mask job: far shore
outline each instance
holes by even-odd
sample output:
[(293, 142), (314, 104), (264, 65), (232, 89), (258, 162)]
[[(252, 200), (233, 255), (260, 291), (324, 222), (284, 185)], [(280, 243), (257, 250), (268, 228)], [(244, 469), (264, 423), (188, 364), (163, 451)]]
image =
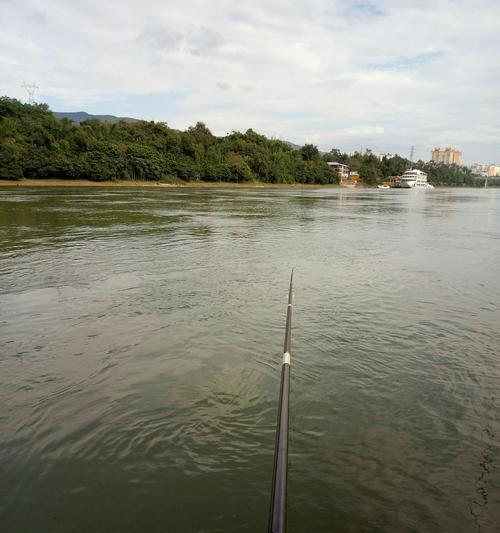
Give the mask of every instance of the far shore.
[(177, 183), (166, 183), (147, 181), (100, 181), (82, 180), (48, 179), (25, 179), (21, 180), (0, 180), (0, 187), (89, 187), (112, 188), (220, 188), (243, 189), (247, 188), (276, 189), (307, 189), (336, 188), (340, 185), (332, 184), (323, 185), (319, 184), (304, 184), (298, 183), (284, 184), (278, 184), (258, 182), (232, 183), (234, 182), (210, 182), (196, 181)]
[[(40, 188), (49, 187), (84, 188), (186, 188), (194, 189), (196, 188), (213, 189), (310, 189), (345, 188), (338, 184), (324, 184), (281, 183), (247, 182), (242, 183), (226, 182), (211, 182), (197, 181), (173, 183), (165, 183), (153, 181), (132, 181), (128, 180), (116, 181), (102, 181), (59, 179), (38, 179), (4, 180), (0, 179), (0, 187), (36, 187)], [(375, 188), (375, 186), (361, 184), (354, 188), (347, 188), (351, 190), (358, 190), (362, 189)], [(435, 185), (435, 188), (450, 187), (458, 187), (451, 185)], [(460, 188), (471, 188), (469, 187), (457, 186)]]

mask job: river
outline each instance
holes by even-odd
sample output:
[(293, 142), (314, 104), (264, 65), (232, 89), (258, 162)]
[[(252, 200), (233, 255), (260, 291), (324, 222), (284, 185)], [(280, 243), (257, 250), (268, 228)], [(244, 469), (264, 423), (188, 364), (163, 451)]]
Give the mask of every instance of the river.
[(9, 533), (124, 533), (266, 532), (288, 282), (291, 268), (295, 267), (290, 418), (289, 531), (297, 533), (376, 532), (498, 532), (500, 520), (500, 190), (436, 189), (432, 191), (360, 190), (272, 190), (21, 188), (0, 189), (0, 530)]

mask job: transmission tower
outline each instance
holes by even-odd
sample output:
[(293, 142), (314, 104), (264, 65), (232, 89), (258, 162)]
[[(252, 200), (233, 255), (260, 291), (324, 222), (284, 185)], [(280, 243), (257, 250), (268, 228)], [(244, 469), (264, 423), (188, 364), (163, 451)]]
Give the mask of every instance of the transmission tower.
[(412, 144), (410, 154), (410, 161), (413, 162), (414, 156), (414, 147)]
[(28, 94), (28, 103), (30, 104), (34, 104), (35, 102), (34, 97), (35, 93), (39, 88), (39, 86), (38, 86), (34, 83), (29, 84), (25, 82), (21, 87), (25, 88)]

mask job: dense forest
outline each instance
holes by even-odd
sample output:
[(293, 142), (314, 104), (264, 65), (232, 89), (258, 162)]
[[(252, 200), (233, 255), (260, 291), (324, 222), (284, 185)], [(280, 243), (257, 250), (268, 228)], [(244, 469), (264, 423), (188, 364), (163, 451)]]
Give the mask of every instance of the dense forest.
[[(326, 165), (329, 160), (348, 164), (351, 169), (358, 171), (365, 184), (376, 184), (389, 176), (398, 175), (411, 166), (410, 162), (398, 156), (381, 160), (369, 151), (349, 155), (336, 150), (322, 154), (315, 145), (307, 144), (296, 150), (283, 141), (268, 138), (249, 129), (244, 133), (234, 132), (224, 137), (215, 137), (201, 121), (184, 131), (173, 130), (166, 123), (145, 121), (112, 123), (95, 120), (89, 120), (77, 125), (66, 119), (56, 119), (46, 104), (28, 105), (7, 97), (0, 97), (0, 179), (17, 180), (27, 178), (85, 179), (98, 181), (115, 180), (150, 180), (175, 183), (196, 180), (226, 182), (305, 183), (329, 184), (338, 183), (337, 174)], [(429, 173), (429, 182), (442, 185), (479, 185), (466, 169), (420, 163), (413, 165)]]

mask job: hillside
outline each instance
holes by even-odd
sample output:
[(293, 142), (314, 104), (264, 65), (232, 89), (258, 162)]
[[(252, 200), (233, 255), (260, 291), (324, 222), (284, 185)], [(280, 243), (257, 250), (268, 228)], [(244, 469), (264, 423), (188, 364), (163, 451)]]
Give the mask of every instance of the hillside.
[(46, 104), (28, 105), (7, 97), (0, 97), (0, 179), (45, 179), (49, 178), (70, 179), (84, 179), (97, 181), (118, 180), (146, 180), (171, 182), (200, 180), (207, 181), (283, 183), (336, 183), (339, 179), (322, 158), (316, 148), (311, 146), (296, 151), (282, 141), (270, 139), (251, 130), (235, 132), (223, 137), (215, 137), (201, 121), (184, 131), (174, 130), (164, 123), (149, 121), (120, 121), (112, 123), (104, 119), (79, 122), (75, 119), (91, 118), (87, 113), (65, 115), (73, 121), (57, 119)]
[[(268, 138), (250, 129), (245, 132), (233, 132), (223, 137), (216, 137), (201, 121), (182, 132), (163, 123), (84, 113), (58, 113), (56, 117), (45, 104), (28, 105), (7, 97), (0, 97), (0, 179), (43, 179), (52, 178), (102, 181), (117, 180), (144, 180), (174, 182), (182, 181), (287, 183), (328, 184), (339, 183), (338, 175), (326, 163), (336, 161), (346, 164), (350, 169), (359, 173), (364, 184), (376, 184), (392, 176), (401, 174), (412, 165), (426, 172), (431, 183), (441, 185), (482, 186), (465, 168), (419, 162), (413, 163), (398, 156), (381, 160), (369, 150), (347, 154), (337, 149), (322, 154), (312, 143), (297, 147), (282, 141)], [(492, 179), (490, 186), (499, 184)]]

